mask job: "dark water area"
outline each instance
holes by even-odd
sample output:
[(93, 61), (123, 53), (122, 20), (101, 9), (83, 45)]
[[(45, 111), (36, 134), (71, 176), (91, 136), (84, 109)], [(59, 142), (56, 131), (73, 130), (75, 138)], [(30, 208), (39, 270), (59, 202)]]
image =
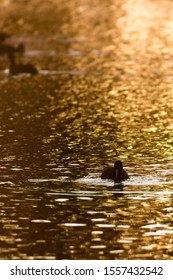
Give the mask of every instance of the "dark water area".
[[(6, 32), (12, 35), (8, 40), (8, 44), (16, 45), (23, 42), (26, 48), (24, 55), (16, 54), (17, 62), (32, 62), (40, 72), (35, 76), (23, 75), (9, 76), (9, 63), (6, 55), (0, 55), (0, 215), (0, 259), (169, 259), (173, 259), (173, 117), (173, 37), (172, 32), (173, 12), (173, 2), (168, 0), (162, 1), (140, 0), (76, 1), (51, 0), (47, 1), (18, 1), (2, 0), (0, 6), (0, 31)], [(119, 185), (110, 180), (101, 180), (100, 176), (103, 166), (114, 163), (116, 158), (121, 159), (130, 178)]]

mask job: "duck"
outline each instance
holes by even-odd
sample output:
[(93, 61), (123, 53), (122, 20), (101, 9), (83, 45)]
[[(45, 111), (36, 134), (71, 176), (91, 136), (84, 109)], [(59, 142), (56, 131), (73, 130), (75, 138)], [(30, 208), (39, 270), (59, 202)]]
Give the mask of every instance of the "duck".
[(3, 44), (5, 43), (1, 44), (0, 45), (0, 55), (8, 54), (7, 55), (7, 56), (11, 54), (18, 53), (23, 54), (25, 51), (25, 47), (23, 43), (18, 44), (17, 46), (13, 46), (8, 44)]
[(116, 160), (114, 164), (114, 166), (108, 166), (104, 168), (102, 173), (101, 175), (101, 179), (111, 179), (115, 181), (113, 182), (123, 182), (121, 181), (125, 180), (129, 178), (129, 176), (125, 170), (123, 169), (123, 165), (121, 161), (120, 160)]
[(11, 35), (5, 32), (0, 32), (0, 44), (6, 40), (7, 38), (11, 37)]
[(15, 58), (14, 54), (10, 53), (9, 55), (8, 53), (8, 58), (10, 63), (9, 72), (12, 75), (18, 75), (23, 73), (27, 73), (31, 75), (35, 75), (38, 74), (38, 71), (35, 66), (30, 63), (24, 64), (18, 64), (15, 62)]

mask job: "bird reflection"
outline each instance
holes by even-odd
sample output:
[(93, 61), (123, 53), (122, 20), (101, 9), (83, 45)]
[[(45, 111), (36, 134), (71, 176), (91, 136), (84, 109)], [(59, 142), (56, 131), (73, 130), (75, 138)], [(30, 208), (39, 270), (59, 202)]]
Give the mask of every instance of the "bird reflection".
[(113, 195), (116, 199), (123, 196), (123, 184), (119, 183), (115, 183), (114, 181), (114, 190), (117, 192), (113, 193)]
[(124, 188), (123, 184), (119, 183), (118, 184), (114, 182), (114, 189), (115, 189), (119, 191), (123, 191), (123, 186)]
[(11, 35), (5, 32), (0, 32), (0, 43), (4, 42), (7, 38), (11, 37)]

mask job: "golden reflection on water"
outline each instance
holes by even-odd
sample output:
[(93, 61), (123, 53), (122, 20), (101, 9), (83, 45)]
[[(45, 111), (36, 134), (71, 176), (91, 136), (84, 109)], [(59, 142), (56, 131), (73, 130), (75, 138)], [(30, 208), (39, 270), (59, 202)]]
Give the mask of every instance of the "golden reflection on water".
[[(40, 68), (40, 74), (33, 78), (23, 77), (8, 79), (3, 71), (0, 77), (2, 124), (0, 128), (2, 143), (1, 172), (2, 176), (0, 202), (2, 248), (0, 258), (13, 259), (139, 259), (173, 259), (172, 223), (173, 169), (173, 145), (172, 119), (173, 115), (172, 86), (172, 13), (173, 5), (171, 1), (98, 0), (91, 4), (90, 0), (65, 2), (60, 0), (52, 0), (48, 2), (31, 1), (24, 4), (3, 0), (5, 12), (0, 12), (6, 28), (21, 35), (27, 45), (26, 57), (37, 63)], [(101, 167), (107, 163), (111, 163), (120, 156), (131, 178), (118, 187), (113, 182), (100, 180)]]

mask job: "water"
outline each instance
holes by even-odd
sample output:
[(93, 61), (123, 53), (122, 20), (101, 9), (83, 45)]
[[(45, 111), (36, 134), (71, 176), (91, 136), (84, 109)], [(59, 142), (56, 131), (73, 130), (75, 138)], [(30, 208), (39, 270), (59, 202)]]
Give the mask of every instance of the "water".
[[(124, 0), (94, 1), (91, 8), (90, 0), (85, 0), (80, 3), (75, 0), (69, 2), (58, 0), (44, 1), (35, 1), (11, 3), (4, 0), (1, 5), (1, 24), (2, 28), (14, 34), (9, 42), (15, 44), (23, 41), (26, 45), (26, 54), (16, 59), (31, 62), (39, 68), (39, 74), (34, 77), (23, 75), (16, 77), (8, 77), (8, 62), (5, 56), (1, 56), (0, 83), (0, 143), (1, 147), (0, 166), (0, 224), (0, 259), (173, 259), (172, 223), (173, 197), (173, 145), (172, 119), (173, 115), (172, 86), (172, 45), (173, 41), (171, 25), (173, 3), (169, 1), (142, 1)], [(101, 180), (100, 175), (104, 165), (113, 163), (116, 157), (121, 159), (130, 178), (119, 186), (108, 180)]]

